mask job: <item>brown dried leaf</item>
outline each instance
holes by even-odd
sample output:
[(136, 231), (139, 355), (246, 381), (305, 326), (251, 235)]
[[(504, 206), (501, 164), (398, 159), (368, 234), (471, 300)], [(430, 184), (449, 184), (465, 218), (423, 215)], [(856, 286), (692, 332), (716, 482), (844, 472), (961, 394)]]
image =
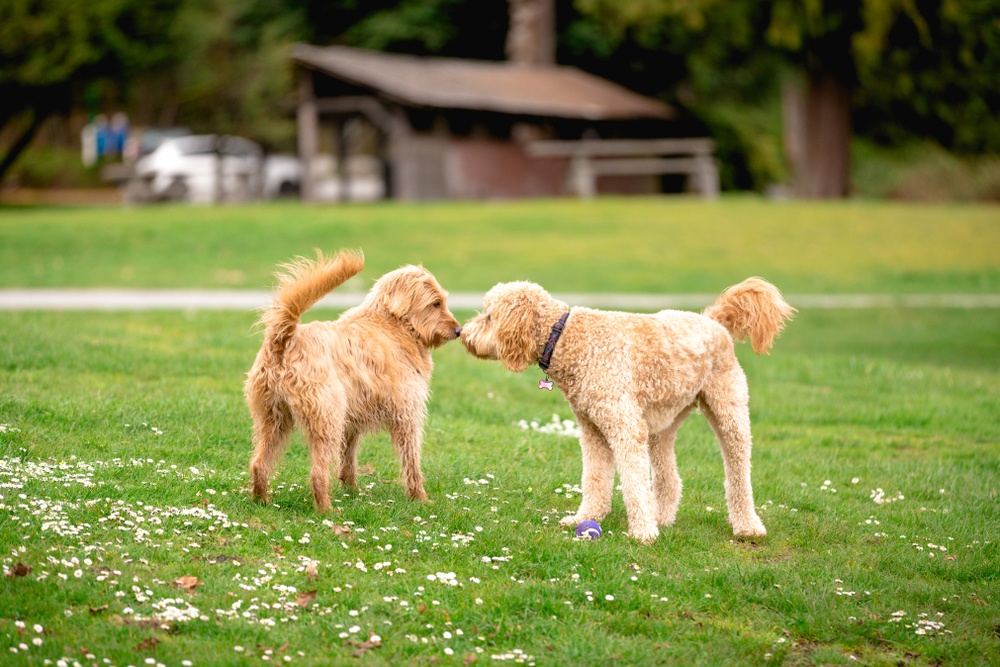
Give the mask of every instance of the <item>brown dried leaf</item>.
[(358, 468), (357, 474), (363, 476), (369, 476), (374, 475), (375, 470), (373, 464), (368, 463)]
[(149, 637), (141, 642), (135, 646), (134, 651), (138, 652), (152, 649), (156, 647), (156, 645), (160, 643), (159, 639), (155, 637)]
[(108, 603), (98, 607), (90, 607), (89, 612), (93, 615), (106, 611), (109, 607)]
[(373, 635), (369, 640), (362, 642), (349, 641), (345, 643), (345, 645), (357, 647), (353, 652), (355, 658), (361, 657), (368, 651), (374, 648), (377, 648), (381, 646), (381, 639)]
[(463, 665), (467, 666), (473, 663), (477, 660), (477, 656), (473, 653), (468, 653), (465, 657), (463, 661)]
[(332, 528), (336, 536), (341, 537), (346, 537), (351, 535), (351, 529), (347, 526), (340, 525), (334, 524)]
[(32, 569), (31, 567), (19, 561), (13, 565), (11, 569), (6, 576), (10, 578), (17, 578), (26, 576), (31, 573)]
[(314, 589), (313, 591), (301, 592), (300, 590), (298, 597), (294, 603), (304, 609), (314, 600), (317, 595), (318, 591)]
[(182, 576), (172, 582), (180, 588), (188, 592), (193, 592), (197, 586), (203, 583), (196, 576)]
[(305, 573), (307, 577), (307, 580), (312, 581), (318, 578), (318, 569), (319, 561), (309, 561), (305, 568)]

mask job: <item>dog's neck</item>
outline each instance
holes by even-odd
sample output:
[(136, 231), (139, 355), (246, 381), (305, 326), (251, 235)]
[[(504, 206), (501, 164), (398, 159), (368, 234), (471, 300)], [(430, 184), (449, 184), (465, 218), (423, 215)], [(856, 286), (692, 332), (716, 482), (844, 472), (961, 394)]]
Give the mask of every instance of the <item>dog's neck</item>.
[(552, 326), (547, 340), (545, 344), (538, 364), (541, 369), (547, 373), (550, 367), (553, 354), (559, 339), (564, 329), (571, 311), (566, 310)]

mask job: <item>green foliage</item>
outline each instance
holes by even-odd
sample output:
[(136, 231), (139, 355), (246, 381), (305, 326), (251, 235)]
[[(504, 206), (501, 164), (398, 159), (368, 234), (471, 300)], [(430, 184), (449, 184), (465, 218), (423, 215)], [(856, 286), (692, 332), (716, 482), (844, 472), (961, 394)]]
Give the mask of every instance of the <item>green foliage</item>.
[[(778, 80), (782, 70), (773, 60), (776, 54), (798, 69), (832, 73), (855, 90), (855, 128), (862, 134), (884, 142), (900, 142), (913, 135), (933, 138), (944, 146), (966, 152), (1000, 152), (1000, 121), (992, 111), (1000, 105), (1000, 80), (992, 74), (1000, 67), (1000, 27), (995, 19), (1000, 11), (998, 0), (959, 2), (952, 0), (855, 0), (847, 3), (812, 0), (729, 1), (705, 0), (659, 2), (648, 0), (576, 0), (581, 13), (593, 17), (620, 44), (633, 38), (647, 49), (678, 49), (685, 53), (683, 69), (674, 74), (675, 85), (685, 83), (708, 95), (697, 103), (712, 107), (720, 102), (719, 91), (727, 98), (757, 99), (768, 87), (759, 85), (760, 79)], [(697, 65), (702, 58), (708, 66)]]
[(857, 142), (854, 150), (852, 183), (859, 197), (929, 202), (940, 201), (1000, 201), (1000, 158), (993, 156), (962, 156), (947, 152), (937, 145), (929, 142), (913, 143), (895, 149), (887, 149), (871, 142)]
[(91, 188), (104, 186), (97, 167), (88, 168), (82, 165), (79, 155), (79, 151), (44, 147), (29, 152), (22, 157), (10, 171), (7, 181), (21, 187), (37, 188), (60, 187), (72, 188), (87, 187)]
[(81, 75), (133, 73), (156, 64), (168, 56), (163, 32), (177, 3), (173, 0), (158, 0), (154, 2), (140, 2), (129, 0), (99, 0), (81, 3), (64, 0), (5, 0), (0, 7), (0, 86), (13, 84), (31, 88), (61, 84)]

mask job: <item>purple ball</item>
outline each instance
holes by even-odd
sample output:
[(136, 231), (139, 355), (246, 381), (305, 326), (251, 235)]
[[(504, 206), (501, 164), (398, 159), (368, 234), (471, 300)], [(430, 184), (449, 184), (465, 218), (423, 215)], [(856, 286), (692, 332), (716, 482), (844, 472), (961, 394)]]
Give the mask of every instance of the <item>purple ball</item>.
[(577, 525), (575, 529), (576, 536), (582, 539), (595, 540), (601, 537), (603, 533), (600, 524), (593, 520), (585, 520)]

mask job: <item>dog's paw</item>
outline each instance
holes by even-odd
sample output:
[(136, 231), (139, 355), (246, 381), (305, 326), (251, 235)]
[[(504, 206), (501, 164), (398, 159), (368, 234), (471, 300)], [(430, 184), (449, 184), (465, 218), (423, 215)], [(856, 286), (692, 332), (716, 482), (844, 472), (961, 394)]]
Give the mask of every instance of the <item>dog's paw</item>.
[(418, 489), (412, 489), (407, 491), (407, 495), (411, 500), (419, 502), (424, 502), (428, 501), (428, 495), (422, 487)]
[(631, 538), (643, 544), (649, 545), (655, 541), (659, 534), (659, 529), (655, 527), (651, 529), (630, 529), (626, 534)]
[(754, 521), (750, 521), (745, 525), (740, 526), (734, 525), (733, 530), (734, 535), (738, 537), (756, 538), (765, 536), (767, 533), (766, 529), (763, 524), (758, 518)]
[(586, 517), (580, 517), (577, 515), (572, 515), (564, 517), (559, 521), (561, 526), (575, 526), (586, 519)]

